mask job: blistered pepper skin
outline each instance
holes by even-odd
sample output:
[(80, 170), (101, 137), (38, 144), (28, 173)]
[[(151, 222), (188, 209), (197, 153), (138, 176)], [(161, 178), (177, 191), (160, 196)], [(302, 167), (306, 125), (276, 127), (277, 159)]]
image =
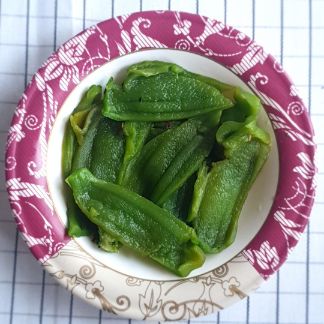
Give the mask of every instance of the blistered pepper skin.
[(79, 169), (69, 176), (66, 180), (73, 192), (76, 202), (89, 219), (102, 229), (115, 237), (125, 245), (144, 255), (149, 257), (163, 265), (175, 273), (180, 276), (187, 276), (192, 270), (201, 266), (204, 262), (204, 255), (200, 248), (196, 245), (198, 241), (196, 236), (194, 230), (168, 212), (146, 199), (133, 192), (128, 190), (123, 187), (109, 182), (105, 182), (96, 178), (86, 169)]
[(212, 148), (213, 142), (213, 133), (205, 136), (197, 135), (175, 156), (170, 165), (158, 181), (151, 195), (151, 200), (161, 206), (162, 206), (165, 201), (176, 191), (197, 171), (204, 160), (209, 154)]
[(106, 86), (104, 97), (103, 115), (115, 120), (122, 121), (132, 120), (133, 121), (168, 121), (188, 118), (204, 114), (211, 111), (227, 109), (232, 106), (232, 101), (222, 95), (216, 88), (196, 79), (187, 76), (183, 74), (179, 74), (172, 72), (164, 72), (166, 73), (155, 74), (147, 77), (143, 76), (132, 77), (125, 80), (121, 87), (111, 79)]
[(226, 151), (225, 156), (225, 160), (217, 162), (212, 166), (211, 170), (205, 177), (200, 188), (196, 188), (196, 196), (200, 197), (200, 203), (197, 211), (191, 213), (191, 221), (193, 218), (193, 225), (201, 242), (201, 246), (206, 253), (214, 253), (219, 252), (232, 243), (233, 231), (234, 229), (236, 234), (236, 225), (240, 212), (249, 190), (253, 182), (254, 175), (256, 171), (257, 162), (261, 154), (263, 144), (256, 140), (246, 138), (246, 142), (239, 145), (230, 151)]
[(181, 220), (186, 222), (190, 206), (189, 202), (191, 201), (194, 187), (196, 179), (196, 175), (194, 173), (184, 184), (184, 185), (175, 192), (163, 203), (162, 208), (167, 210)]
[[(85, 167), (89, 168), (94, 175), (102, 180), (111, 181), (116, 181), (124, 152), (124, 140), (121, 128), (116, 122), (102, 116), (99, 109), (95, 108), (87, 133), (84, 134), (83, 142), (76, 151), (73, 163), (73, 171)], [(89, 235), (89, 230), (94, 236), (96, 228), (82, 212), (78, 207), (68, 204), (69, 223), (68, 230), (69, 235), (78, 237), (79, 236)], [(99, 231), (99, 245), (105, 250), (111, 252), (116, 252), (121, 244), (113, 237), (103, 231)], [(71, 226), (76, 223), (80, 226)], [(86, 228), (88, 231), (80, 230)]]
[[(66, 192), (67, 214), (68, 224), (67, 229), (68, 235), (72, 237), (91, 236), (95, 233), (96, 229), (94, 225), (84, 216), (77, 206), (69, 189)], [(62, 151), (62, 169), (64, 178), (66, 178), (71, 172), (73, 168), (73, 161), (75, 153), (78, 148), (77, 136), (70, 122), (67, 122), (66, 128), (63, 140)], [(74, 110), (72, 114), (76, 114), (86, 112), (83, 116), (85, 118), (93, 105), (96, 104), (100, 100), (102, 91), (101, 86), (96, 86), (92, 86), (86, 91), (78, 105)]]
[(185, 146), (192, 141), (192, 140), (198, 133), (200, 121), (193, 120), (189, 120), (176, 127), (170, 129), (155, 137), (144, 146), (140, 156), (130, 165), (130, 175), (125, 180), (123, 185), (127, 188), (147, 197), (151, 195), (154, 188), (163, 175), (170, 166), (172, 162), (183, 148)]
[(247, 117), (246, 120), (251, 122), (243, 123), (229, 121), (222, 124), (216, 134), (217, 141), (224, 146), (224, 159), (213, 164), (209, 173), (205, 166), (201, 169), (196, 182), (190, 211), (188, 221), (192, 222), (194, 227), (201, 242), (201, 246), (206, 253), (218, 253), (232, 243), (236, 235), (238, 221), (240, 213), (249, 191), (256, 177), (265, 163), (270, 151), (270, 139), (268, 134), (264, 131), (256, 126), (256, 120), (252, 120)]
[[(70, 122), (67, 122), (65, 132), (63, 139), (62, 154), (62, 166), (64, 179), (68, 176), (72, 169), (73, 158), (77, 145), (77, 140), (76, 135), (72, 126)], [(74, 110), (72, 114), (79, 113), (83, 111), (89, 112), (91, 107), (92, 107), (93, 103), (97, 103), (100, 99), (102, 90), (101, 86), (93, 85), (86, 91), (78, 105)]]
[(120, 123), (118, 123), (102, 116), (101, 117), (93, 143), (91, 151), (91, 160), (89, 170), (98, 178), (107, 181), (115, 182), (118, 176), (124, 154), (124, 148), (125, 142), (122, 129)]
[(125, 144), (125, 150), (124, 154), (123, 161), (119, 170), (117, 182), (119, 184), (124, 184), (124, 179), (131, 176), (129, 168), (132, 161), (140, 154), (143, 147), (148, 137), (152, 127), (152, 123), (144, 122), (136, 122), (131, 121), (123, 123), (123, 131), (125, 138), (126, 143)]

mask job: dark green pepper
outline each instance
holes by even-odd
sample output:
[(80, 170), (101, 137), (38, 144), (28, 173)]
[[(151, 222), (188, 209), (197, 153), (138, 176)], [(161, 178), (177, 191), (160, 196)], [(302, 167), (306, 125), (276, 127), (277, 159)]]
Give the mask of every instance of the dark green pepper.
[(218, 252), (230, 245), (234, 241), (237, 229), (238, 219), (249, 190), (267, 158), (270, 150), (270, 139), (268, 134), (256, 125), (256, 121), (261, 105), (260, 101), (256, 96), (240, 89), (200, 75), (192, 74), (192, 76), (214, 86), (226, 96), (233, 100), (235, 106), (223, 111), (221, 118), (221, 125), (216, 134), (218, 151), (214, 156), (223, 155), (223, 160), (213, 163), (210, 172), (205, 164), (199, 172), (195, 186), (192, 203), (188, 218), (193, 224), (201, 241), (201, 245), (205, 252)]
[[(213, 164), (209, 173), (206, 166), (202, 167), (198, 175), (194, 190), (193, 199), (188, 221), (193, 222), (193, 225), (201, 242), (201, 246), (206, 253), (219, 252), (231, 244), (235, 237), (237, 229), (238, 219), (243, 205), (249, 190), (267, 158), (270, 148), (268, 135), (254, 124), (241, 125), (239, 130), (235, 129), (233, 133), (225, 139), (223, 141), (225, 159)], [(261, 138), (267, 139), (266, 143), (260, 140), (259, 132), (263, 132)], [(218, 130), (222, 132), (222, 127), (227, 126), (225, 122)]]
[(131, 176), (128, 173), (129, 166), (132, 160), (138, 156), (142, 149), (148, 137), (152, 127), (152, 123), (142, 122), (136, 122), (131, 121), (123, 123), (123, 130), (125, 138), (126, 138), (125, 151), (122, 164), (119, 171), (117, 183), (119, 184), (123, 184), (125, 176)]
[(201, 115), (211, 111), (227, 109), (232, 106), (232, 101), (223, 96), (216, 88), (196, 79), (186, 75), (169, 71), (147, 76), (136, 76), (132, 75), (120, 86), (111, 79), (107, 84), (104, 97), (103, 115), (116, 120), (123, 121), (129, 120), (138, 121), (165, 121), (189, 118), (195, 116)]
[(81, 145), (78, 146), (74, 155), (73, 160), (72, 169), (73, 171), (80, 168), (87, 167), (89, 168), (91, 164), (91, 153), (95, 137), (97, 133), (98, 127), (102, 118), (100, 110), (95, 107), (93, 107), (94, 112), (91, 116), (91, 121), (87, 130), (87, 133), (85, 134)]
[(122, 129), (121, 124), (102, 116), (101, 117), (93, 143), (91, 151), (91, 160), (89, 170), (98, 178), (107, 181), (115, 182), (116, 181), (121, 167), (124, 154), (124, 149), (125, 141)]
[[(83, 119), (79, 118), (77, 123), (75, 123), (75, 127), (73, 128), (70, 122), (67, 123), (62, 146), (62, 166), (64, 179), (71, 173), (75, 151), (76, 151), (78, 146), (77, 139), (77, 135), (74, 131), (76, 130), (76, 125), (78, 125), (80, 131), (79, 138), (86, 132), (89, 124), (84, 122), (89, 112), (92, 108), (101, 98), (102, 90), (100, 86), (93, 85), (86, 91), (78, 105), (74, 110), (72, 114), (78, 114), (83, 113), (82, 116)], [(93, 235), (95, 231), (95, 227), (82, 213), (77, 206), (69, 189), (66, 193), (67, 213), (68, 226), (67, 231), (69, 236), (74, 236), (76, 237)]]
[(92, 85), (85, 93), (82, 98), (80, 102), (76, 108), (73, 112), (70, 117), (70, 123), (73, 130), (76, 136), (77, 141), (80, 146), (82, 144), (84, 135), (86, 134), (91, 121), (91, 115), (94, 111), (92, 108), (96, 105), (100, 104), (102, 95), (102, 90), (101, 86), (97, 85)]
[(219, 90), (224, 96), (233, 101), (234, 97), (233, 92), (237, 88), (212, 78), (191, 72), (186, 70), (180, 66), (176, 64), (168, 62), (156, 61), (144, 61), (130, 66), (128, 69), (128, 79), (132, 79), (141, 76), (147, 77), (155, 75), (162, 73), (171, 72), (180, 75), (193, 78), (209, 85)]
[(188, 214), (190, 205), (189, 203), (192, 198), (194, 186), (196, 179), (196, 174), (194, 174), (185, 182), (183, 186), (176, 191), (163, 203), (162, 208), (167, 210), (177, 217), (183, 221), (187, 221)]
[[(73, 170), (75, 170), (86, 167), (90, 169), (97, 178), (108, 181), (116, 181), (124, 152), (124, 140), (120, 124), (102, 116), (100, 110), (95, 107), (93, 109), (92, 118), (87, 132), (84, 136), (82, 145), (79, 146), (75, 154), (73, 164)], [(70, 218), (69, 234), (73, 228), (78, 229), (78, 219), (80, 224), (86, 223), (86, 225), (94, 234), (95, 228), (93, 224), (89, 225), (89, 220), (82, 213), (77, 206), (75, 207), (71, 206)], [(117, 250), (120, 244), (114, 237), (103, 231), (99, 231), (99, 246), (108, 251), (113, 252)], [(75, 229), (72, 233), (77, 233)]]
[(197, 171), (204, 160), (209, 154), (213, 144), (214, 138), (213, 133), (205, 136), (197, 135), (175, 156), (170, 165), (160, 178), (155, 187), (150, 197), (152, 201), (161, 206), (168, 198), (171, 195), (181, 187), (187, 180), (187, 179)]
[(140, 155), (130, 166), (129, 176), (125, 178), (124, 185), (127, 188), (147, 197), (151, 195), (154, 188), (163, 175), (170, 166), (172, 162), (185, 146), (189, 144), (198, 133), (201, 122), (197, 120), (189, 120), (176, 127), (170, 129), (153, 138), (152, 140), (145, 144)]
[[(75, 237), (86, 236), (95, 236), (97, 231), (96, 226), (92, 223), (89, 220), (82, 212), (76, 204), (71, 194), (67, 198), (67, 205), (68, 227), (68, 232), (69, 236)], [(96, 112), (91, 114), (91, 121), (87, 132), (83, 136), (82, 145), (77, 146), (73, 159), (72, 169), (67, 176), (73, 171), (82, 167), (89, 166), (90, 162), (90, 155), (94, 137), (96, 133), (98, 124), (100, 120), (100, 111), (95, 108), (92, 109)]]
[(76, 202), (89, 219), (106, 232), (112, 235), (125, 245), (133, 249), (141, 254), (149, 257), (163, 265), (175, 273), (180, 276), (187, 276), (192, 270), (201, 266), (204, 262), (204, 255), (200, 248), (196, 245), (198, 241), (196, 236), (194, 230), (168, 212), (146, 199), (133, 192), (128, 190), (121, 186), (109, 182), (105, 182), (96, 178), (86, 169), (79, 169), (67, 178), (67, 182), (70, 186), (73, 192)]
[[(69, 121), (66, 125), (65, 133), (63, 138), (62, 155), (62, 163), (63, 175), (65, 179), (70, 173), (72, 169), (72, 163), (74, 154), (77, 146), (76, 139), (76, 135), (72, 126)], [(82, 97), (78, 105), (73, 111), (72, 115), (82, 112), (87, 112), (83, 115), (83, 119), (78, 119), (78, 122), (75, 122), (75, 125), (78, 125), (79, 129), (84, 128), (84, 121), (88, 113), (93, 106), (93, 104), (98, 102), (101, 97), (102, 90), (101, 86), (93, 85), (88, 89)], [(85, 132), (87, 131), (89, 124), (87, 121), (86, 126), (87, 126)]]
[[(256, 116), (260, 106), (260, 102), (259, 98), (252, 94), (237, 87), (227, 84), (215, 79), (188, 71), (176, 64), (167, 62), (155, 61), (144, 61), (133, 65), (128, 68), (128, 79), (134, 79), (140, 76), (144, 77), (148, 77), (163, 73), (170, 72), (195, 79), (215, 88), (223, 94), (227, 98), (231, 100), (234, 104), (232, 107), (223, 111), (222, 122), (227, 120), (240, 121), (244, 121), (247, 115), (249, 116), (253, 115)], [(238, 116), (240, 116), (239, 120), (238, 120)]]

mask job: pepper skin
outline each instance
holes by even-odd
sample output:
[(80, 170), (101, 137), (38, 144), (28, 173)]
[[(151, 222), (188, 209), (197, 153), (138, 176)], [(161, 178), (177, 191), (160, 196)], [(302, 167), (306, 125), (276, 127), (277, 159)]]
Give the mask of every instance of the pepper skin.
[(130, 121), (123, 124), (123, 132), (126, 139), (125, 151), (122, 164), (119, 171), (117, 182), (119, 184), (123, 184), (125, 176), (130, 176), (128, 173), (130, 164), (132, 160), (136, 158), (141, 151), (148, 137), (152, 127), (152, 123), (142, 122), (136, 122)]
[(125, 180), (123, 184), (125, 187), (148, 198), (163, 175), (170, 166), (172, 162), (182, 150), (186, 146), (191, 143), (193, 139), (198, 133), (201, 122), (197, 120), (188, 120), (176, 127), (170, 129), (153, 138), (152, 140), (145, 144), (139, 157), (132, 162), (130, 166), (129, 176)]
[(209, 154), (212, 148), (213, 142), (214, 141), (213, 136), (210, 134), (205, 136), (197, 135), (175, 156), (172, 162), (157, 183), (150, 197), (152, 201), (161, 206), (167, 199), (185, 183), (187, 179), (197, 171), (204, 160)]
[(133, 192), (128, 190), (121, 186), (109, 182), (105, 182), (96, 178), (86, 169), (79, 169), (70, 175), (66, 180), (73, 192), (76, 202), (89, 219), (102, 229), (115, 237), (126, 246), (130, 247), (142, 255), (147, 256), (158, 262), (176, 274), (183, 277), (187, 276), (191, 271), (201, 266), (204, 262), (205, 257), (201, 249), (196, 245), (198, 241), (194, 230), (168, 212), (146, 199)]
[[(68, 122), (66, 126), (65, 132), (63, 140), (62, 153), (62, 163), (63, 175), (65, 179), (70, 173), (72, 168), (72, 164), (73, 156), (75, 152), (77, 145), (76, 140), (76, 136), (73, 128), (69, 122)], [(78, 105), (74, 110), (72, 114), (78, 113), (86, 111), (88, 113), (93, 104), (98, 102), (101, 97), (102, 90), (101, 86), (92, 85), (85, 93), (82, 97)], [(82, 126), (79, 124), (80, 128)], [(81, 120), (78, 121), (81, 123)]]
[(91, 150), (91, 160), (89, 170), (98, 178), (107, 181), (115, 182), (118, 176), (124, 154), (125, 141), (122, 129), (121, 124), (107, 118), (101, 116)]
[[(96, 230), (96, 228), (82, 213), (77, 206), (69, 189), (66, 191), (67, 214), (68, 225), (67, 228), (68, 235), (77, 237), (84, 236), (93, 236)], [(65, 131), (62, 148), (62, 169), (64, 178), (66, 178), (71, 172), (73, 165), (73, 160), (76, 149), (77, 151), (78, 144), (75, 131), (70, 122), (68, 122)], [(83, 116), (85, 119), (92, 106), (100, 101), (102, 90), (101, 86), (93, 85), (86, 91), (78, 105), (74, 110), (72, 114), (76, 114), (86, 112)], [(79, 120), (79, 130), (84, 133), (88, 130), (83, 130), (81, 129), (83, 121)]]
[(188, 118), (204, 114), (211, 111), (227, 109), (232, 106), (232, 101), (223, 96), (216, 88), (189, 76), (172, 72), (166, 72), (148, 76), (132, 76), (124, 81), (123, 85), (120, 86), (110, 79), (106, 87), (104, 98), (103, 115), (118, 121), (125, 121), (129, 120), (138, 121), (168, 121)]
[(178, 218), (183, 221), (186, 222), (189, 210), (190, 204), (188, 203), (192, 200), (193, 191), (196, 179), (196, 174), (193, 174), (184, 184), (184, 185), (175, 192), (163, 203), (162, 208), (167, 210)]
[(212, 164), (211, 170), (208, 173), (206, 167), (202, 167), (199, 173), (194, 189), (193, 199), (188, 221), (191, 221), (201, 242), (200, 246), (207, 253), (218, 253), (232, 243), (236, 236), (238, 220), (242, 207), (246, 199), (248, 193), (257, 175), (261, 169), (267, 158), (270, 150), (269, 140), (265, 143), (260, 140), (260, 137), (267, 138), (267, 134), (263, 132), (262, 136), (258, 136), (261, 130), (249, 124), (244, 126), (226, 139), (221, 143), (224, 147), (224, 160)]
[(83, 141), (83, 138), (87, 131), (91, 121), (91, 116), (87, 116), (93, 112), (93, 106), (99, 104), (101, 100), (102, 94), (102, 90), (101, 86), (97, 85), (92, 85), (85, 93), (82, 98), (80, 102), (76, 108), (73, 112), (70, 117), (70, 123), (73, 130), (76, 136), (79, 145), (81, 145)]
[[(90, 169), (97, 178), (108, 181), (116, 181), (124, 152), (124, 139), (120, 124), (102, 116), (99, 109), (94, 107), (91, 121), (87, 132), (84, 136), (83, 143), (76, 151), (73, 162), (73, 170), (75, 170), (86, 167)], [(77, 206), (69, 206), (69, 235), (74, 236), (83, 236), (83, 231), (78, 231), (79, 227), (85, 228), (84, 222), (94, 236), (96, 228), (82, 213)], [(99, 231), (99, 246), (107, 251), (114, 252), (118, 250), (120, 243), (113, 237), (103, 231)]]

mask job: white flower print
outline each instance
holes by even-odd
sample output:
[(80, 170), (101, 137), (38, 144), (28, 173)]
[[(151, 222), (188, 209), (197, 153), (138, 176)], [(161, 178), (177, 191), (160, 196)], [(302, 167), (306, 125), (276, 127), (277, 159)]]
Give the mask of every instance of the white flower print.
[(174, 30), (174, 34), (176, 35), (180, 35), (181, 34), (185, 36), (189, 35), (190, 31), (190, 28), (192, 24), (189, 20), (186, 20), (182, 21), (178, 24), (174, 24), (173, 26)]
[(268, 270), (270, 269), (275, 270), (279, 264), (279, 258), (278, 253), (276, 247), (271, 247), (269, 242), (265, 240), (262, 244), (259, 251), (258, 250), (254, 250), (255, 257), (258, 264), (263, 270)]
[(45, 70), (44, 77), (45, 81), (49, 81), (55, 79), (60, 78), (59, 85), (61, 90), (68, 91), (68, 87), (71, 81), (75, 84), (79, 84), (79, 70), (76, 64), (86, 58), (82, 56), (86, 50), (86, 43), (89, 36), (95, 32), (94, 29), (90, 28), (80, 35), (72, 39), (60, 47), (57, 52), (52, 55), (45, 63)]

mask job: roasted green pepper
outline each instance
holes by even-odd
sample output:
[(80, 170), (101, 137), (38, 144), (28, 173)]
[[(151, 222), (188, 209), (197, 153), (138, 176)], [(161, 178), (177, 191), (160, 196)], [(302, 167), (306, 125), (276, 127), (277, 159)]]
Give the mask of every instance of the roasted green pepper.
[(122, 129), (121, 124), (102, 116), (101, 117), (93, 143), (91, 151), (91, 160), (89, 170), (98, 178), (107, 181), (115, 182), (118, 176), (124, 154), (124, 149), (125, 141)]
[(129, 166), (132, 160), (136, 158), (141, 151), (148, 137), (152, 127), (152, 124), (147, 122), (136, 122), (128, 121), (123, 124), (123, 130), (125, 138), (126, 138), (125, 151), (122, 164), (119, 171), (117, 183), (119, 184), (123, 184), (125, 176), (127, 177)]
[(89, 219), (106, 232), (112, 235), (125, 245), (133, 249), (141, 254), (149, 257), (163, 265), (175, 273), (180, 276), (187, 276), (192, 270), (201, 266), (204, 261), (204, 255), (200, 248), (196, 245), (198, 241), (196, 236), (194, 230), (168, 212), (146, 199), (133, 192), (128, 190), (121, 186), (109, 182), (105, 182), (96, 178), (86, 169), (80, 169), (71, 174), (66, 180), (73, 192), (76, 202)]
[(183, 221), (187, 221), (188, 214), (190, 205), (189, 203), (192, 198), (194, 186), (196, 179), (196, 174), (194, 174), (185, 182), (183, 186), (176, 191), (163, 203), (162, 208), (167, 210), (177, 217)]
[(102, 118), (100, 110), (93, 107), (94, 112), (91, 116), (91, 121), (88, 128), (87, 127), (87, 132), (84, 136), (82, 143), (82, 145), (79, 145), (76, 150), (73, 158), (72, 171), (80, 168), (87, 167), (89, 168), (91, 163), (91, 153), (95, 137), (96, 136), (99, 124)]
[[(225, 159), (213, 164), (209, 173), (206, 166), (203, 166), (200, 171), (195, 185), (191, 208), (189, 214), (188, 221), (192, 222), (194, 227), (201, 242), (201, 246), (206, 253), (214, 253), (219, 252), (228, 246), (232, 243), (236, 235), (238, 220), (241, 210), (249, 190), (267, 158), (270, 148), (270, 142), (269, 135), (257, 127), (254, 121), (246, 124), (242, 123), (226, 122), (221, 126), (216, 135), (217, 139), (224, 147), (224, 153)], [(234, 128), (230, 131), (231, 124)]]
[[(94, 106), (91, 121), (89, 124), (88, 131), (84, 135), (83, 142), (76, 151), (73, 162), (73, 171), (87, 166), (95, 176), (103, 180), (110, 181), (116, 181), (124, 152), (124, 140), (121, 127), (118, 123), (102, 116), (100, 110)], [(94, 234), (96, 227), (92, 224), (90, 225), (88, 220), (77, 207), (71, 205), (70, 217), (73, 221), (69, 227), (69, 234), (74, 228), (78, 229), (78, 222), (83, 225), (85, 223), (87, 227), (91, 229)], [(101, 230), (99, 232), (99, 246), (107, 251), (114, 252), (119, 248), (120, 244), (115, 238)], [(78, 233), (75, 229), (73, 233)]]
[(177, 73), (173, 71), (161, 72), (147, 76), (136, 75), (132, 74), (125, 80), (122, 86), (118, 85), (111, 78), (107, 84), (104, 97), (103, 115), (116, 120), (123, 121), (129, 120), (138, 121), (166, 121), (189, 118), (195, 116), (201, 115), (211, 111), (227, 109), (232, 106), (232, 101), (222, 95), (216, 88), (196, 79), (181, 73)]
[[(72, 163), (74, 154), (77, 146), (76, 139), (77, 135), (75, 131), (78, 126), (80, 132), (87, 132), (90, 121), (84, 125), (86, 118), (94, 103), (96, 103), (100, 100), (102, 91), (101, 86), (93, 85), (88, 89), (82, 97), (78, 105), (74, 110), (70, 118), (74, 115), (83, 112), (87, 112), (84, 114), (82, 120), (80, 117), (75, 123), (75, 128), (72, 127), (71, 122), (67, 122), (65, 133), (63, 138), (62, 155), (62, 164), (63, 174), (65, 178), (69, 175), (72, 169)], [(86, 127), (84, 130), (84, 126)]]
[(73, 112), (70, 117), (70, 124), (75, 134), (78, 144), (81, 145), (83, 141), (83, 138), (86, 133), (91, 122), (91, 114), (95, 111), (92, 109), (94, 105), (98, 105), (101, 101), (102, 94), (102, 90), (101, 86), (97, 85), (92, 85), (89, 89), (83, 96), (80, 102), (76, 108)]
[[(67, 123), (63, 140), (62, 153), (62, 165), (64, 179), (71, 173), (75, 152), (78, 146), (77, 138), (82, 142), (82, 137), (86, 132), (90, 122), (85, 122), (89, 112), (93, 107), (93, 105), (98, 103), (101, 97), (102, 91), (101, 87), (93, 85), (86, 91), (78, 105), (74, 110), (71, 117), (77, 114), (81, 114), (83, 118), (76, 119), (73, 128), (71, 122)], [(69, 236), (77, 236), (75, 237), (94, 235), (95, 227), (81, 212), (77, 206), (69, 189), (66, 194), (67, 207), (68, 233)]]
[(146, 197), (150, 196), (154, 188), (163, 175), (170, 166), (172, 162), (185, 146), (189, 144), (198, 133), (201, 122), (197, 120), (188, 120), (176, 127), (169, 129), (154, 138), (146, 144), (145, 144), (139, 157), (131, 163), (129, 175), (124, 182), (124, 186)]
[[(72, 190), (79, 209), (71, 197), (67, 197), (70, 235), (83, 235), (90, 227), (98, 239), (99, 248), (111, 252), (116, 252), (122, 243), (157, 261), (178, 275), (185, 276), (204, 262), (203, 251), (207, 253), (218, 253), (232, 243), (236, 235), (238, 219), (249, 190), (267, 158), (270, 148), (270, 139), (268, 134), (255, 124), (261, 105), (257, 97), (237, 87), (186, 70), (176, 64), (156, 61), (136, 63), (128, 68), (126, 79), (120, 86), (111, 78), (108, 83), (101, 103), (101, 88), (97, 86), (91, 87), (73, 113), (64, 138), (63, 153), (66, 159), (63, 164), (63, 172)], [(192, 228), (186, 226), (186, 222), (191, 224)]]
[(128, 79), (132, 79), (141, 76), (147, 77), (155, 75), (162, 73), (171, 72), (180, 75), (193, 78), (209, 85), (217, 89), (226, 97), (232, 101), (234, 98), (233, 92), (237, 88), (230, 85), (222, 82), (212, 78), (191, 72), (186, 70), (180, 66), (176, 64), (168, 62), (156, 61), (144, 61), (131, 65), (128, 69)]
[(187, 181), (187, 179), (197, 171), (204, 160), (210, 153), (213, 143), (213, 134), (208, 136), (197, 135), (176, 155), (167, 169), (160, 178), (150, 196), (151, 200), (161, 206), (162, 206), (165, 201)]
[[(73, 158), (72, 167), (70, 171), (66, 176), (68, 176), (71, 172), (75, 170), (89, 165), (91, 156), (90, 155), (94, 137), (96, 133), (97, 127), (100, 120), (100, 111), (94, 107), (93, 109), (94, 113), (91, 113), (91, 121), (87, 129), (87, 133), (83, 133), (82, 145), (77, 145)], [(89, 220), (82, 212), (76, 204), (71, 194), (69, 194), (67, 198), (68, 232), (69, 236), (77, 237), (84, 236), (95, 236), (97, 230), (95, 225), (89, 221)]]

